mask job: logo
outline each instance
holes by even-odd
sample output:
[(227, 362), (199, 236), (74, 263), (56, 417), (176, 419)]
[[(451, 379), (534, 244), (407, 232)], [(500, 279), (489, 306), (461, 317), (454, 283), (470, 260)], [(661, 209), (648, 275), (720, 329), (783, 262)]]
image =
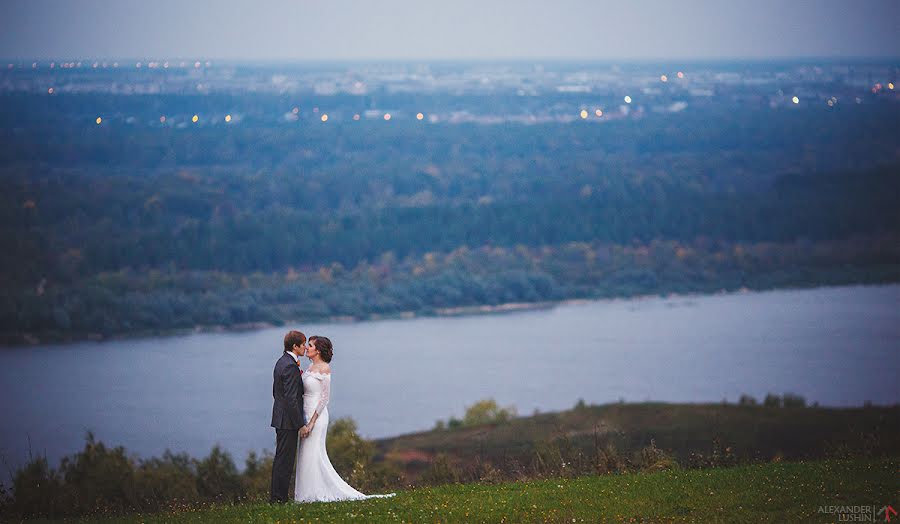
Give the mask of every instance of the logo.
[(897, 510), (890, 505), (884, 505), (880, 509), (874, 505), (847, 505), (845, 506), (818, 506), (818, 513), (834, 515), (838, 522), (896, 522), (900, 524), (900, 519)]

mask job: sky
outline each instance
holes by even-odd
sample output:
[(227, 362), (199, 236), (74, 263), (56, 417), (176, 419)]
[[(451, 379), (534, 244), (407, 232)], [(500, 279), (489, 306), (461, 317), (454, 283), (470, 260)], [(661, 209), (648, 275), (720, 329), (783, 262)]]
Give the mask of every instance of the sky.
[(900, 0), (643, 0), (621, 1), (595, 0), (243, 0), (4, 0), (0, 26), (0, 57), (11, 59), (83, 58), (197, 58), (227, 60), (345, 60), (562, 59), (617, 60), (839, 57), (900, 57)]

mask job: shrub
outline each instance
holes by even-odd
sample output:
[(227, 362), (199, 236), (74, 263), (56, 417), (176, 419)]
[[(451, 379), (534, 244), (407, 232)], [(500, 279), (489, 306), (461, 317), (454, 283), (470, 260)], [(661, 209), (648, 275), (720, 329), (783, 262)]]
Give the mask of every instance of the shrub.
[(448, 456), (443, 453), (438, 453), (435, 457), (428, 469), (424, 473), (421, 478), (421, 483), (429, 485), (437, 485), (453, 483), (457, 483), (460, 478), (460, 474), (457, 468), (451, 462)]
[(173, 454), (167, 450), (161, 458), (152, 458), (141, 462), (136, 474), (135, 483), (141, 509), (152, 511), (157, 511), (178, 504), (192, 504), (200, 501), (200, 495), (197, 488), (197, 478), (195, 461), (185, 454)]
[(803, 396), (791, 393), (785, 393), (782, 399), (782, 403), (783, 407), (806, 407), (806, 401)]
[(640, 469), (646, 471), (651, 471), (677, 468), (678, 465), (675, 459), (664, 451), (655, 446), (655, 440), (651, 439), (650, 444), (642, 449), (636, 454), (635, 461), (635, 465)]
[(241, 495), (241, 481), (235, 465), (229, 453), (221, 449), (220, 445), (215, 445), (209, 456), (198, 462), (196, 466), (197, 474), (197, 490), (202, 498), (209, 500), (224, 502), (230, 502), (238, 500)]
[(782, 399), (777, 395), (768, 393), (765, 398), (763, 404), (766, 407), (782, 407)]
[(251, 451), (248, 456), (245, 462), (245, 469), (241, 479), (242, 481), (244, 495), (247, 499), (254, 500), (268, 500), (270, 489), (273, 458), (272, 452), (266, 451), (260, 456)]
[(355, 467), (359, 464), (365, 464), (370, 462), (374, 453), (374, 447), (372, 443), (363, 439), (357, 432), (356, 422), (349, 418), (339, 418), (329, 424), (327, 440), (328, 455), (337, 472), (345, 479), (351, 476)]
[(371, 491), (397, 485), (402, 481), (402, 472), (392, 464), (385, 462), (378, 463), (374, 462), (374, 444), (370, 441), (364, 439), (358, 434), (355, 422), (349, 418), (340, 418), (330, 424), (327, 440), (329, 458), (337, 471), (350, 484), (361, 491)]
[(14, 499), (10, 505), (13, 512), (25, 516), (51, 516), (57, 514), (60, 506), (59, 496), (62, 486), (62, 480), (57, 473), (49, 467), (46, 457), (39, 456), (17, 471), (13, 477), (13, 486)]
[(464, 425), (469, 426), (493, 423), (502, 423), (507, 422), (516, 416), (516, 411), (514, 407), (500, 408), (494, 399), (486, 399), (477, 402), (471, 406), (467, 408), (463, 420)]
[(90, 511), (111, 512), (121, 512), (138, 506), (138, 498), (135, 482), (136, 466), (135, 461), (127, 457), (123, 447), (108, 448), (101, 442), (96, 441), (92, 433), (88, 433), (84, 449), (70, 458), (66, 457), (61, 461), (60, 471), (70, 500), (66, 500), (67, 509), (77, 513)]
[(742, 406), (756, 406), (758, 403), (756, 399), (752, 396), (744, 394), (743, 393), (740, 397), (738, 404)]

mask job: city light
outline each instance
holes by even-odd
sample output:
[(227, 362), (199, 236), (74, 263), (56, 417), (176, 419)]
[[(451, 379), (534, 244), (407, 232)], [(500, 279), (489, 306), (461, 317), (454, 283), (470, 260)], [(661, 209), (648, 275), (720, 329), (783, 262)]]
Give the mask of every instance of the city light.
[(55, 89), (51, 87), (49, 88), (48, 89), (48, 94), (53, 94), (54, 90)]
[(360, 120), (360, 115), (358, 114), (354, 114), (353, 116), (353, 120), (356, 121)]
[(385, 113), (383, 118), (384, 118), (385, 121), (389, 121), (391, 118), (391, 114), (389, 113)]
[(793, 97), (792, 98), (792, 102), (795, 104), (799, 104), (800, 99), (796, 96), (795, 96)]
[(424, 116), (423, 113), (419, 112), (416, 116), (417, 120), (423, 120)]
[(588, 117), (588, 113), (587, 110), (582, 109), (580, 112), (580, 116), (582, 119), (586, 119)]
[(321, 117), (321, 121), (323, 122), (327, 122), (328, 118), (328, 116), (327, 114), (323, 114)]
[(299, 107), (296, 107), (296, 106), (291, 109), (293, 110), (291, 110), (294, 115), (297, 115), (299, 112)]
[(199, 120), (199, 116), (195, 114), (192, 118), (192, 122), (196, 123)]
[(102, 122), (102, 118), (98, 116), (95, 121), (97, 125), (100, 125)]
[(602, 117), (603, 113), (604, 112), (600, 109), (598, 109), (595, 111), (595, 115), (598, 117)]
[(626, 95), (624, 98), (624, 102), (627, 104), (629, 104), (632, 102), (632, 98), (631, 97)]
[(894, 90), (894, 84), (891, 82), (890, 81), (887, 85), (889, 90)]
[(660, 76), (660, 80), (665, 83), (666, 81), (667, 83), (668, 79), (667, 75), (664, 74)]
[(162, 115), (164, 116), (160, 116), (159, 121), (161, 123), (165, 123), (166, 121), (166, 116)]
[(229, 114), (227, 115), (224, 117), (225, 122), (230, 122), (232, 119), (231, 115)]
[(684, 77), (684, 73), (680, 71), (678, 73), (677, 71), (677, 76), (679, 79), (683, 79)]

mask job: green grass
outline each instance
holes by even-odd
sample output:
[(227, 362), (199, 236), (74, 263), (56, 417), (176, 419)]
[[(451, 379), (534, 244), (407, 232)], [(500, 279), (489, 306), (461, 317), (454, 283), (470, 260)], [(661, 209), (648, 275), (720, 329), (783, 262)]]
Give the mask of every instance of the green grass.
[(767, 463), (720, 469), (680, 470), (495, 484), (450, 485), (399, 492), (395, 498), (349, 502), (280, 505), (244, 504), (184, 510), (154, 515), (136, 515), (101, 520), (105, 522), (185, 523), (290, 522), (673, 522), (835, 522), (839, 516), (818, 513), (819, 506), (862, 505), (897, 505), (900, 458), (884, 458), (786, 463)]

